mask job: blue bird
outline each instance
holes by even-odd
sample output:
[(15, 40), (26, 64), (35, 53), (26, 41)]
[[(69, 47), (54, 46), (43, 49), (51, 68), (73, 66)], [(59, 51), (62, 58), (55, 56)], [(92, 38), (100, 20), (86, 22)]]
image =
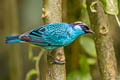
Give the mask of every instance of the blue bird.
[(7, 44), (12, 43), (16, 43), (27, 42), (37, 45), (41, 46), (46, 49), (50, 49), (49, 50), (58, 48), (64, 46), (68, 45), (74, 41), (77, 37), (83, 34), (89, 33), (93, 33), (93, 31), (89, 29), (87, 25), (84, 23), (80, 22), (77, 22), (69, 24), (65, 23), (56, 23), (44, 25), (38, 27), (34, 29), (20, 35), (15, 35), (9, 36), (6, 38), (6, 42)]

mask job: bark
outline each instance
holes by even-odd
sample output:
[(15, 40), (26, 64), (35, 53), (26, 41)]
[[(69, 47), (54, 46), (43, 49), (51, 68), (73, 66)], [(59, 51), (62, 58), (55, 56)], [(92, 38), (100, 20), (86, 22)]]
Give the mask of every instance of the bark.
[[(66, 65), (66, 71), (67, 75), (71, 72), (76, 70), (80, 70), (80, 66), (79, 61), (81, 59), (79, 59), (82, 52), (84, 55), (85, 51), (81, 48), (83, 47), (79, 44), (80, 37), (76, 39), (73, 43), (66, 47), (65, 48)], [(64, 17), (66, 21), (66, 22), (71, 23), (78, 21), (82, 21), (83, 19), (82, 20), (83, 16), (85, 20), (84, 14), (82, 14), (83, 6), (82, 8), (81, 3), (84, 1), (82, 0), (65, 0), (66, 2), (66, 6), (64, 3), (65, 7), (67, 7), (66, 11), (66, 15)], [(76, 5), (77, 4), (79, 5)]]
[(100, 70), (103, 80), (118, 80), (117, 77), (118, 73), (117, 75), (117, 70), (116, 61), (115, 54), (113, 46), (113, 42), (110, 32), (110, 30), (109, 30), (111, 26), (109, 24), (108, 16), (109, 15), (105, 14), (103, 7), (103, 5), (101, 3), (99, 3), (94, 6), (97, 12), (94, 13), (90, 11), (90, 4), (94, 1), (98, 1), (100, 2), (100, 0), (87, 0), (88, 10), (89, 15), (92, 29), (95, 31), (94, 38), (96, 46), (97, 54), (98, 62)]
[(81, 69), (80, 68), (79, 65), (80, 67), (79, 62), (79, 57), (81, 53), (80, 49), (81, 50), (79, 43), (78, 45), (79, 41), (79, 38), (77, 38), (72, 44), (66, 47), (65, 46), (65, 51), (66, 65), (66, 69), (67, 75), (71, 72), (77, 70)]
[[(81, 53), (80, 49), (80, 45), (78, 44), (79, 42), (79, 38), (77, 38), (73, 43), (66, 47), (65, 48), (66, 65), (66, 71), (67, 75), (71, 72), (75, 70), (78, 70), (79, 68), (79, 54)], [(64, 17), (66, 21), (67, 22), (71, 23), (76, 21), (79, 20), (80, 16), (80, 5), (76, 5), (76, 4), (80, 4), (80, 0), (66, 0), (66, 6), (64, 7), (68, 8), (66, 10), (66, 15)]]
[[(42, 8), (43, 12), (42, 16), (45, 23), (46, 24), (58, 22), (61, 22), (62, 20), (62, 0), (43, 0), (43, 10)], [(48, 61), (48, 69), (47, 76), (47, 80), (66, 80), (66, 77), (65, 64), (64, 65), (54, 64), (50, 64), (51, 60), (52, 59), (48, 56), (47, 55), (48, 59), (47, 57)], [(58, 57), (57, 58), (62, 60), (63, 62), (64, 60), (64, 52), (63, 48), (58, 48), (60, 49), (57, 49), (51, 52), (50, 55), (51, 53), (54, 57)]]
[[(80, 2), (83, 2), (80, 0), (66, 0), (67, 14), (66, 19), (67, 17), (67, 22), (72, 23), (70, 22), (74, 22), (80, 19), (81, 13), (81, 7)], [(77, 4), (78, 4), (78, 5), (77, 6)], [(74, 7), (73, 8), (73, 6), (74, 6)]]
[(102, 80), (101, 77), (99, 68), (98, 63), (97, 61), (95, 64), (90, 66), (90, 71), (92, 78), (92, 80)]
[[(14, 34), (14, 35), (18, 33), (19, 29), (18, 27), (19, 27), (18, 19), (17, 6), (17, 0), (4, 0), (4, 18), (3, 16), (4, 20), (4, 29), (3, 33), (4, 31), (4, 36), (7, 36), (8, 34), (11, 35), (9, 34)], [(6, 46), (5, 50), (6, 48), (9, 54), (9, 63), (10, 71), (9, 70), (10, 77), (9, 75), (10, 79), (11, 80), (22, 80), (22, 73), (21, 75), (22, 71), (21, 67), (20, 54), (20, 47), (17, 45), (13, 44), (13, 45), (10, 46), (12, 47), (8, 47)]]

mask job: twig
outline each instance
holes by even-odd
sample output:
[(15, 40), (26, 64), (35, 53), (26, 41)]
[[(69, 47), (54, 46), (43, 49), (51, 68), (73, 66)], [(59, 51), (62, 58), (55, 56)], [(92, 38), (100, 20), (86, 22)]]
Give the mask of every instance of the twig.
[(119, 19), (117, 15), (115, 15), (116, 20), (120, 28), (120, 23)]
[(35, 65), (37, 73), (37, 79), (35, 80), (40, 80), (40, 73), (39, 64), (41, 57), (45, 50), (42, 49), (37, 57), (37, 59)]

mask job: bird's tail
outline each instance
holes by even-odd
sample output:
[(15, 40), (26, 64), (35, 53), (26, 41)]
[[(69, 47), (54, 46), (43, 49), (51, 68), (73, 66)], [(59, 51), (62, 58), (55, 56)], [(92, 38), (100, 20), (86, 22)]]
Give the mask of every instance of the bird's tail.
[(18, 43), (22, 41), (19, 39), (19, 36), (21, 35), (10, 35), (12, 36), (7, 36), (6, 40), (6, 44), (13, 43)]

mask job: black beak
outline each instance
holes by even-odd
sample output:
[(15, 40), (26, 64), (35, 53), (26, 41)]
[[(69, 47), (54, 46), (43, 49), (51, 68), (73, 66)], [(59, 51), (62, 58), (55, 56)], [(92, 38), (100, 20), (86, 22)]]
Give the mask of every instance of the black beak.
[(91, 30), (87, 30), (84, 32), (89, 33), (95, 33)]

